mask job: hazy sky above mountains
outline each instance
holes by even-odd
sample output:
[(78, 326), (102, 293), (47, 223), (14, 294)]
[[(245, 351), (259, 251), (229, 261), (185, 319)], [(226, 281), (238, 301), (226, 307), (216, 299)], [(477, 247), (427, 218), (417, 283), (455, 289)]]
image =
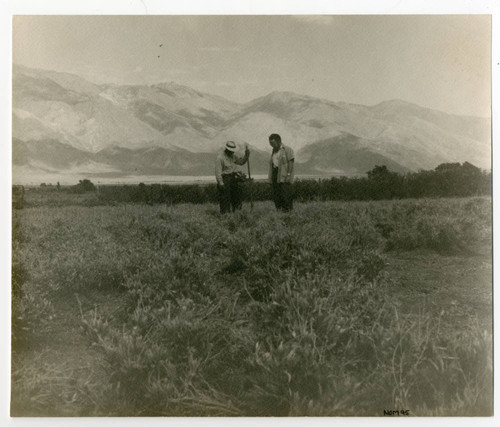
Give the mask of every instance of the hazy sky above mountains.
[(339, 16), (317, 15), (313, 16), (15, 16), (13, 24), (13, 62), (30, 67), (75, 73), (95, 83), (140, 84), (172, 81), (239, 102), (245, 102), (273, 91), (289, 91), (332, 100), (369, 105), (396, 98), (456, 114), (490, 116), (490, 54), (491, 30), (490, 17), (483, 15), (459, 15)]

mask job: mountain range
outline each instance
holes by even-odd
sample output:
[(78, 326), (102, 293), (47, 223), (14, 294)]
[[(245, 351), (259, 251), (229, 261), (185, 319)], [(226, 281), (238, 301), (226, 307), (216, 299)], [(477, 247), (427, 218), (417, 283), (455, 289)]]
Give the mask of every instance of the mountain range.
[(215, 157), (227, 139), (250, 144), (252, 173), (266, 173), (270, 150), (267, 137), (272, 133), (279, 133), (284, 143), (295, 149), (297, 175), (361, 175), (377, 165), (386, 165), (389, 169), (400, 172), (434, 168), (441, 163), (467, 161), (481, 168), (490, 168), (491, 134), (491, 118), (459, 116), (425, 108), (400, 100), (391, 100), (372, 106), (335, 102), (289, 92), (275, 92), (242, 104), (171, 82), (148, 85), (96, 85), (74, 74), (33, 69), (18, 65), (13, 65), (13, 167), (14, 183), (42, 180), (46, 177), (60, 177), (61, 182), (74, 180), (80, 176), (119, 180), (126, 176), (166, 176), (187, 175), (192, 176), (213, 175)]

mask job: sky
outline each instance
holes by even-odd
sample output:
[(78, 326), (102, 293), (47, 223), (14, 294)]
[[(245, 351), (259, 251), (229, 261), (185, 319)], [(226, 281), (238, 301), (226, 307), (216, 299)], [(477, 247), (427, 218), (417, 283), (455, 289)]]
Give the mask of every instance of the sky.
[(238, 102), (246, 102), (274, 91), (289, 91), (335, 101), (371, 105), (390, 99), (400, 99), (445, 112), (464, 115), (491, 116), (491, 17), (483, 15), (372, 15), (190, 16), (76, 16), (15, 16), (13, 22), (13, 63), (30, 67), (75, 73), (95, 83), (146, 84), (171, 81)]
[[(353, 102), (368, 105), (392, 98), (398, 98), (451, 113), (490, 116), (489, 17), (468, 16), (390, 17), (379, 16), (360, 16), (356, 19), (344, 17), (313, 19), (287, 19), (268, 27), (262, 22), (253, 25), (256, 31), (245, 34), (250, 23), (241, 28), (235, 25), (231, 33), (223, 37), (221, 28), (211, 28), (214, 24), (175, 24), (175, 20), (153, 25), (146, 19), (117, 18), (115, 22), (94, 18), (17, 17), (12, 24), (13, 33), (12, 56), (15, 62), (29, 66), (77, 73), (95, 82), (138, 83), (171, 80), (238, 101), (244, 101), (277, 90), (289, 90), (338, 101)], [(82, 3), (62, 0), (3, 0), (0, 4), (2, 58), (0, 96), (4, 101), (0, 118), (0, 129), (6, 142), (10, 139), (11, 118), (10, 103), (10, 41), (11, 15), (47, 14), (242, 13), (376, 13), (380, 14), (409, 13), (493, 13), (496, 32), (493, 67), (496, 86), (495, 105), (498, 109), (500, 7), (497, 0), (435, 0), (431, 1), (419, 0), (304, 0), (305, 6), (295, 6), (296, 0), (277, 0), (281, 6), (275, 8), (273, 0), (227, 0), (166, 2), (162, 0), (86, 0)], [(0, 151), (2, 160), (0, 194), (2, 200), (9, 202), (11, 190), (11, 144), (1, 144)], [(10, 290), (4, 287), (1, 309), (4, 316), (0, 332), (3, 343), (10, 341)], [(0, 271), (5, 282), (10, 281), (11, 243), (7, 237), (0, 246)], [(468, 426), (467, 418), (444, 419), (425, 419), (425, 426)], [(10, 368), (2, 369), (0, 392), (2, 404), (9, 401)], [(7, 231), (11, 226), (11, 209), (4, 209), (0, 215), (2, 228)], [(157, 49), (162, 40), (169, 40), (168, 56)], [(8, 348), (2, 354), (1, 366), (7, 367), (10, 355)], [(500, 197), (493, 196), (493, 212), (500, 212)], [(493, 174), (494, 189), (500, 188), (500, 174)], [(495, 425), (494, 416), (480, 421), (485, 425)], [(95, 425), (95, 420), (80, 420), (79, 425)], [(203, 420), (204, 424), (220, 425), (220, 420)], [(372, 424), (373, 420), (355, 419), (357, 424)], [(283, 34), (287, 26), (303, 29)], [(222, 46), (230, 46), (234, 51), (224, 52)], [(499, 303), (500, 293), (495, 293), (495, 306)], [(297, 419), (286, 422), (297, 425), (303, 422)], [(292, 62), (292, 66), (283, 70), (285, 61)], [(201, 25), (207, 32), (195, 34)], [(239, 62), (246, 57), (258, 62)], [(499, 117), (498, 110), (494, 117), (494, 129)], [(300, 60), (285, 59), (286, 54)], [(494, 149), (494, 168), (498, 166)], [(23, 420), (16, 420), (16, 424), (25, 425)], [(498, 392), (494, 397), (498, 408)], [(500, 353), (495, 352), (496, 363)]]

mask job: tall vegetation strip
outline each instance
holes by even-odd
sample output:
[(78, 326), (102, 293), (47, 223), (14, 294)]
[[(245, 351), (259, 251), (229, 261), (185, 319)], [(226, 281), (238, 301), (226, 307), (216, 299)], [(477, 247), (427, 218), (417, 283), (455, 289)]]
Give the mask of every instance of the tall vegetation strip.
[[(298, 179), (292, 185), (292, 190), (298, 202), (338, 200), (381, 200), (435, 197), (463, 197), (491, 195), (491, 173), (483, 171), (469, 163), (464, 163), (447, 163), (439, 165), (435, 170), (401, 174), (389, 171), (385, 166), (377, 166), (367, 173), (367, 177), (341, 177), (314, 179)], [(118, 203), (167, 204), (193, 203), (198, 204), (219, 202), (216, 184), (186, 184), (174, 185), (170, 184), (104, 185), (97, 188), (87, 178), (74, 186), (64, 187), (45, 186), (27, 189), (27, 202), (19, 203), (19, 198), (14, 197), (14, 208), (46, 206), (58, 207), (77, 204), (86, 206), (111, 205)], [(268, 183), (247, 181), (244, 190), (245, 201), (259, 201), (272, 200), (272, 189)], [(19, 189), (14, 186), (12, 194), (17, 195)]]

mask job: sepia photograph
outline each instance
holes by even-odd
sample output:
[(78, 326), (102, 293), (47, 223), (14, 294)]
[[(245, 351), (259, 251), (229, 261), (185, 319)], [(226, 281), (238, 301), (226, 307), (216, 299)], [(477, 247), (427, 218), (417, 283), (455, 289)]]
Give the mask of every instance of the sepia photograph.
[(11, 240), (10, 417), (493, 417), (492, 53), (492, 14), (140, 14), (131, 15), (21, 14), (12, 15), (11, 106)]

